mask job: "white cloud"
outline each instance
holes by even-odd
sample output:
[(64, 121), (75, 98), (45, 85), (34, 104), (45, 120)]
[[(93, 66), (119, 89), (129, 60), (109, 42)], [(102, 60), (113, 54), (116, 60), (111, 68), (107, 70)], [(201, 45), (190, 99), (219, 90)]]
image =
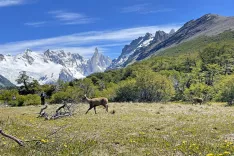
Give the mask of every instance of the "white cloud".
[(70, 25), (73, 24), (85, 24), (92, 23), (97, 19), (91, 18), (83, 14), (79, 13), (71, 12), (67, 12), (62, 10), (58, 10), (56, 11), (50, 11), (49, 14), (51, 14), (53, 17), (54, 18), (62, 22), (62, 24)]
[(0, 0), (0, 7), (3, 7), (15, 5), (19, 5), (24, 3), (24, 0)]
[[(171, 24), (173, 25), (151, 26), (139, 27), (124, 29), (115, 30), (99, 31), (93, 31), (74, 34), (49, 38), (33, 40), (22, 41), (0, 44), (0, 53), (6, 54), (10, 53), (14, 55), (15, 54), (23, 52), (25, 49), (29, 48), (35, 51), (43, 52), (47, 49), (62, 49), (78, 53), (88, 58), (93, 51), (96, 46), (100, 48), (107, 53), (108, 49), (112, 47), (124, 45), (141, 36), (145, 35), (146, 31), (154, 34), (157, 30), (162, 30), (168, 33), (172, 28), (176, 29), (180, 28), (181, 24)], [(109, 50), (110, 54), (111, 56), (111, 52)]]
[(168, 8), (156, 8), (151, 6), (151, 4), (147, 3), (143, 3), (145, 4), (137, 4), (130, 6), (122, 8), (121, 11), (123, 13), (135, 13), (146, 14), (153, 13), (168, 12), (174, 11), (176, 9)]
[(138, 4), (134, 5), (122, 8), (121, 11), (122, 13), (126, 13), (137, 12), (144, 11), (148, 5), (149, 4)]
[(40, 27), (46, 24), (48, 22), (42, 21), (38, 22), (31, 22), (25, 23), (23, 24), (27, 26)]

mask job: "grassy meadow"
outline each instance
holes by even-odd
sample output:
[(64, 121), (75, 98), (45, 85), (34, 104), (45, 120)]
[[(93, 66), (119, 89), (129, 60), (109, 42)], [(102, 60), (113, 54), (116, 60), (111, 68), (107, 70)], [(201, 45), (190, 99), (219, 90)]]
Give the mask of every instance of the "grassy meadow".
[[(76, 106), (75, 113), (72, 117), (67, 117), (55, 120), (45, 120), (42, 118), (37, 118), (41, 106), (13, 107), (0, 107), (0, 126), (5, 133), (13, 135), (19, 138), (25, 142), (25, 147), (20, 147), (13, 141), (0, 136), (0, 155), (22, 155), (26, 156), (37, 155), (126, 155), (149, 155), (170, 156), (174, 155), (178, 156), (189, 155), (206, 155), (210, 156), (215, 155), (229, 155), (234, 154), (234, 107), (226, 107), (222, 104), (191, 105), (189, 104), (158, 104), (154, 103), (150, 104), (144, 103), (111, 103), (109, 106), (109, 114), (101, 107), (97, 107), (97, 114), (94, 114), (94, 110), (90, 110), (89, 114), (84, 114), (88, 108), (88, 104), (81, 104)], [(50, 105), (47, 112), (52, 113), (59, 105)]]

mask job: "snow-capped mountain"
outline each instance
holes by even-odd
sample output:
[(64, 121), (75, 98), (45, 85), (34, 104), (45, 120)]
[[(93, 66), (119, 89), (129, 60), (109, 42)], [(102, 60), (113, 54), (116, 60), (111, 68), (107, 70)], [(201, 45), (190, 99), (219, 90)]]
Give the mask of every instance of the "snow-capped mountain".
[(113, 69), (125, 67), (135, 62), (143, 60), (158, 54), (165, 49), (173, 47), (178, 45), (184, 42), (203, 36), (214, 36), (219, 34), (227, 30), (234, 30), (234, 17), (227, 17), (214, 14), (205, 14), (205, 15), (195, 20), (189, 21), (183, 25), (180, 29), (176, 31), (173, 29), (168, 33), (161, 31), (156, 32), (154, 37), (152, 37), (152, 34), (147, 33), (144, 37), (140, 37), (134, 40), (128, 45), (124, 47), (121, 54), (117, 59), (113, 60), (111, 66), (107, 69)]
[(146, 47), (141, 49), (136, 56), (137, 57), (132, 57), (131, 61), (130, 58), (125, 65), (125, 66), (134, 62), (146, 59), (150, 57), (158, 54), (162, 51), (168, 48), (170, 48), (178, 45), (184, 42), (203, 36), (214, 36), (219, 34), (227, 30), (234, 30), (234, 17), (228, 17), (222, 16), (215, 14), (206, 14), (201, 17), (197, 19), (193, 20), (190, 21), (184, 24), (180, 29), (175, 32), (173, 30), (169, 33), (169, 37), (165, 37), (167, 38), (160, 41), (162, 42), (156, 43), (152, 42)]
[(100, 53), (98, 53), (97, 47), (93, 56), (90, 60), (85, 59), (81, 56), (79, 54), (75, 54), (61, 50), (62, 51), (55, 51), (47, 50), (42, 54), (34, 52), (28, 49), (23, 53), (19, 54), (15, 56), (5, 55), (0, 54), (0, 74), (14, 84), (16, 84), (16, 80), (19, 75), (20, 71), (26, 71), (27, 75), (39, 81), (40, 84), (44, 84), (53, 83), (57, 82), (57, 80), (70, 81), (76, 79), (82, 78), (92, 73), (99, 72), (103, 72), (111, 63), (111, 59), (108, 57), (106, 57)]
[(173, 28), (169, 34), (168, 34), (163, 31), (157, 31), (154, 36), (152, 34), (148, 33), (145, 34), (145, 36), (139, 38), (134, 40), (128, 45), (126, 45), (123, 49), (121, 54), (118, 58), (118, 59), (113, 60), (112, 63), (108, 69), (112, 69), (119, 68), (126, 66), (130, 61), (137, 57), (144, 48), (149, 46), (150, 45), (154, 44), (158, 44), (163, 41), (170, 37), (171, 35), (175, 33), (175, 31)]
[(130, 56), (134, 54), (135, 51), (141, 48), (149, 45), (150, 43), (154, 38), (152, 34), (148, 33), (146, 33), (146, 35), (142, 37), (139, 37), (139, 38), (132, 41), (129, 45), (125, 45), (125, 46), (122, 50), (122, 52), (120, 56), (116, 59), (113, 60), (111, 65), (110, 65), (109, 69), (113, 69), (118, 68), (124, 66), (124, 63), (128, 60)]
[(112, 60), (110, 58), (103, 55), (99, 53), (97, 48), (96, 47), (95, 52), (91, 59), (87, 61), (87, 66), (85, 74), (90, 74), (96, 72), (101, 72), (105, 71), (107, 67), (109, 67), (112, 62)]

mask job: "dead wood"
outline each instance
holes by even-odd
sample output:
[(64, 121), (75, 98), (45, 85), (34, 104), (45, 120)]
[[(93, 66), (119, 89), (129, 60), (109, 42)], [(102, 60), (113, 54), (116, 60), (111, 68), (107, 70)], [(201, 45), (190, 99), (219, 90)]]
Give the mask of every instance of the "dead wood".
[(14, 141), (20, 146), (24, 146), (24, 145), (23, 141), (11, 135), (9, 135), (3, 132), (1, 128), (0, 130), (0, 134), (3, 135), (3, 136), (8, 138)]

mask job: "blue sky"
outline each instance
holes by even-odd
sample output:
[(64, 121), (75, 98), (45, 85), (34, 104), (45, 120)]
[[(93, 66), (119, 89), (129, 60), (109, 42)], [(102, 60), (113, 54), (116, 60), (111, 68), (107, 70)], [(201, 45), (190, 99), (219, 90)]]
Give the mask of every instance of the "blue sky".
[(0, 0), (0, 17), (1, 23), (0, 36), (0, 53), (5, 54), (15, 54), (23, 52), (27, 47), (35, 51), (42, 52), (48, 49), (56, 50), (61, 49), (72, 52), (78, 53), (87, 58), (91, 56), (95, 47), (99, 48), (101, 52), (113, 58), (115, 58), (119, 56), (124, 45), (129, 44), (132, 40), (141, 36), (148, 32), (154, 33), (158, 30), (163, 30), (167, 32), (172, 28), (177, 29), (181, 27), (187, 21), (198, 18), (207, 13), (213, 13), (228, 16), (234, 16), (234, 4), (233, 0), (197, 0), (195, 1), (183, 0), (99, 0), (14, 0)]

